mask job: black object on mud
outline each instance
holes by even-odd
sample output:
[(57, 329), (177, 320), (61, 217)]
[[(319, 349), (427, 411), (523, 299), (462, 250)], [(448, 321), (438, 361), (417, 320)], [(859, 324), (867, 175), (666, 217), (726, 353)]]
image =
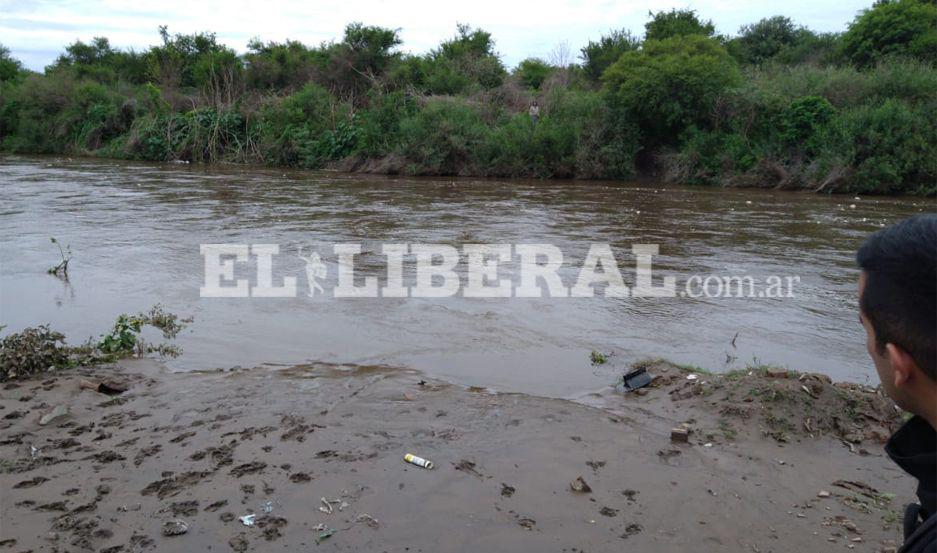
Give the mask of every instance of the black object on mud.
[(652, 378), (645, 367), (640, 367), (624, 375), (623, 379), (625, 390), (630, 391), (647, 386), (652, 380)]

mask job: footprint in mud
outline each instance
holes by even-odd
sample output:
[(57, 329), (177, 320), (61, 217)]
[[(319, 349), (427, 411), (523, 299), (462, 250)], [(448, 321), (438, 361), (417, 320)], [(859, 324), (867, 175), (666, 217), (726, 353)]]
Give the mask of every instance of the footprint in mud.
[(217, 447), (210, 447), (204, 450), (197, 451), (188, 458), (194, 461), (200, 461), (208, 455), (214, 464), (216, 469), (222, 466), (233, 464), (233, 450), (238, 444), (237, 440), (233, 440), (227, 444)]
[(454, 469), (460, 471), (465, 472), (473, 475), (479, 478), (484, 478), (484, 475), (477, 470), (476, 469), (476, 463), (463, 459), (457, 463), (453, 463)]
[(236, 536), (230, 539), (228, 543), (232, 550), (238, 553), (246, 552), (249, 546), (248, 541), (245, 534), (241, 533)]
[(19, 432), (21, 433), (11, 434), (7, 435), (4, 439), (0, 440), (0, 446), (5, 445), (23, 445), (23, 438), (33, 435), (28, 432)]
[(221, 500), (212, 503), (205, 508), (205, 511), (210, 512), (214, 512), (228, 504), (228, 500)]
[(36, 476), (31, 479), (19, 482), (13, 486), (13, 489), (19, 489), (30, 488), (41, 485), (43, 483), (49, 481), (49, 479), (41, 476)]
[(53, 440), (49, 447), (53, 449), (66, 449), (80, 446), (81, 444), (79, 441), (73, 438), (65, 438), (61, 439)]
[(134, 465), (138, 466), (148, 457), (154, 456), (161, 451), (162, 445), (156, 444), (151, 446), (140, 449), (134, 458)]
[(100, 463), (105, 464), (110, 463), (116, 461), (121, 461), (126, 459), (125, 457), (112, 450), (106, 450), (84, 458), (87, 460), (92, 459)]
[(632, 523), (625, 527), (625, 532), (619, 537), (622, 539), (627, 539), (631, 537), (640, 533), (644, 529), (641, 525), (636, 523)]
[(56, 502), (53, 502), (40, 505), (34, 507), (33, 510), (37, 511), (48, 512), (60, 511), (63, 512), (68, 511), (67, 505), (67, 501), (60, 501)]
[(511, 497), (516, 492), (516, 488), (505, 483), (501, 483), (502, 488), (501, 489), (501, 496), (506, 497)]
[(184, 516), (193, 516), (197, 514), (199, 509), (199, 500), (190, 500), (188, 501), (174, 502), (169, 506), (169, 510), (175, 517)]
[(86, 425), (78, 426), (70, 430), (69, 434), (73, 436), (78, 436), (85, 433), (92, 431), (96, 424), (92, 422)]
[(97, 506), (97, 500), (77, 506), (68, 513), (74, 515), (89, 512), (96, 510)]
[(229, 474), (239, 478), (245, 475), (259, 472), (265, 469), (267, 465), (266, 463), (257, 461), (258, 462), (245, 463), (233, 468)]
[(282, 517), (267, 515), (260, 518), (256, 521), (257, 526), (261, 528), (264, 536), (267, 541), (273, 541), (282, 536), (280, 529), (288, 524), (288, 520)]
[(293, 474), (289, 476), (290, 481), (294, 483), (304, 483), (309, 482), (313, 479), (307, 473), (299, 472)]
[(135, 437), (121, 442), (115, 445), (115, 447), (119, 448), (123, 448), (132, 446), (136, 444), (136, 443), (139, 439), (139, 437)]
[(184, 490), (194, 486), (203, 479), (211, 475), (211, 472), (196, 471), (192, 471), (177, 475), (171, 475), (160, 480), (151, 483), (142, 490), (141, 494), (145, 496), (149, 495), (156, 494), (159, 499), (175, 495)]
[(606, 461), (593, 461), (591, 460), (586, 462), (587, 466), (589, 466), (593, 471), (597, 473), (598, 470), (606, 465)]
[(171, 444), (172, 443), (179, 443), (187, 439), (196, 435), (196, 432), (192, 431), (188, 431), (190, 432), (185, 432), (180, 434), (169, 440)]

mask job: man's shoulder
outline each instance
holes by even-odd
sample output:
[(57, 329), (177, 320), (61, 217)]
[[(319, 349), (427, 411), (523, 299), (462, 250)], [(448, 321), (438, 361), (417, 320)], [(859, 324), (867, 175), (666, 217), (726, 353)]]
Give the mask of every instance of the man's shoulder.
[(911, 535), (907, 537), (898, 553), (937, 553), (937, 514), (934, 514), (922, 523)]

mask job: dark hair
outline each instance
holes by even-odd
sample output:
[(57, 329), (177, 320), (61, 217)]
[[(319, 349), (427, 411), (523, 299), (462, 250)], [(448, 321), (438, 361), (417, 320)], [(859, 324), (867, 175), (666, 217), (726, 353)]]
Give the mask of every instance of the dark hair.
[(859, 308), (875, 330), (878, 349), (882, 351), (887, 343), (893, 343), (908, 352), (922, 370), (933, 380), (937, 380), (937, 214), (915, 216), (872, 234), (857, 252), (857, 263), (867, 276)]

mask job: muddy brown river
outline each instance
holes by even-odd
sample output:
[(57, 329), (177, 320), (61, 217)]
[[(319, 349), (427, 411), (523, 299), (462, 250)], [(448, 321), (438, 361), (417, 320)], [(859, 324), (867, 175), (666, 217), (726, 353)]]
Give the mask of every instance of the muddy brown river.
[[(778, 191), (675, 187), (645, 183), (381, 177), (243, 167), (210, 167), (9, 156), (0, 158), (0, 323), (4, 334), (46, 322), (76, 343), (108, 330), (118, 314), (146, 310), (156, 303), (195, 320), (176, 341), (184, 353), (165, 362), (179, 371), (313, 362), (411, 367), (457, 383), (575, 399), (614, 382), (628, 362), (647, 357), (662, 357), (719, 372), (769, 362), (854, 382), (873, 378), (856, 312), (854, 252), (864, 236), (886, 224), (935, 207), (932, 200), (818, 195)], [(367, 275), (387, 278), (380, 244), (552, 244), (562, 251), (565, 262), (558, 272), (565, 286), (572, 286), (591, 244), (610, 244), (627, 284), (635, 282), (633, 244), (659, 244), (659, 254), (653, 258), (655, 285), (672, 275), (680, 292), (693, 277), (749, 275), (759, 283), (771, 276), (798, 277), (786, 297), (721, 297), (613, 298), (600, 294), (591, 298), (472, 298), (459, 295), (442, 298), (334, 298), (329, 293), (337, 280), (338, 260), (332, 246), (357, 242), (365, 253), (355, 261), (359, 282)], [(295, 276), (299, 294), (285, 298), (200, 298), (206, 272), (200, 244), (226, 244), (279, 244), (280, 254), (273, 258), (273, 283)], [(321, 283), (328, 294), (309, 297), (299, 248), (320, 253), (327, 272)], [(73, 253), (68, 284), (45, 272), (59, 258), (50, 236), (70, 245)], [(236, 277), (256, 282), (256, 261), (236, 264)], [(498, 276), (516, 284), (521, 278), (516, 264), (504, 263)], [(604, 365), (589, 363), (592, 350), (612, 354)], [(464, 262), (455, 269), (465, 279)]]

